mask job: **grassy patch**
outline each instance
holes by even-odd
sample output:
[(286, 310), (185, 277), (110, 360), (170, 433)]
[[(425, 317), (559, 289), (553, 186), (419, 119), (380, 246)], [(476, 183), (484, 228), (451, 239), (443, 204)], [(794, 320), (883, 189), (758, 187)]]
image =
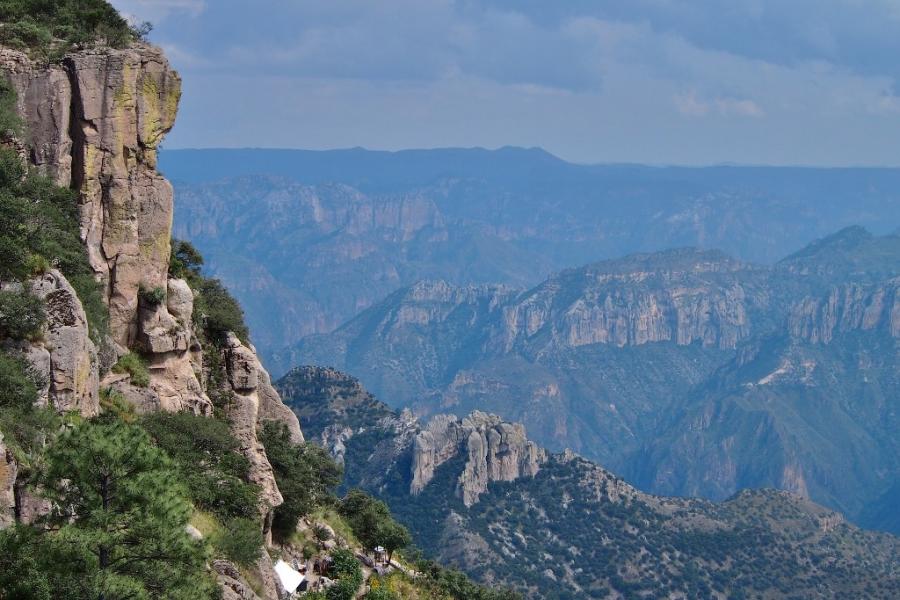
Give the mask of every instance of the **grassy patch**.
[(113, 367), (112, 372), (120, 374), (126, 374), (130, 375), (131, 383), (136, 386), (144, 388), (149, 387), (150, 380), (149, 371), (146, 362), (138, 355), (132, 352), (130, 352), (121, 357)]

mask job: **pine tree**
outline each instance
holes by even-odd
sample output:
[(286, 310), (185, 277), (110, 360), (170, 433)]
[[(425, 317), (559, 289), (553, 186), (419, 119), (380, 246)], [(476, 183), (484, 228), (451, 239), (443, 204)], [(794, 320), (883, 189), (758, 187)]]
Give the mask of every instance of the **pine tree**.
[(185, 528), (191, 513), (191, 507), (169, 461), (162, 451), (153, 446), (148, 435), (139, 427), (115, 420), (105, 422), (84, 422), (63, 435), (48, 452), (46, 472), (41, 482), (44, 493), (54, 506), (45, 523), (55, 534), (46, 537), (56, 555), (56, 568), (61, 574), (61, 595), (102, 600), (158, 598), (174, 600), (215, 597), (215, 585), (205, 571), (204, 545), (191, 539)]

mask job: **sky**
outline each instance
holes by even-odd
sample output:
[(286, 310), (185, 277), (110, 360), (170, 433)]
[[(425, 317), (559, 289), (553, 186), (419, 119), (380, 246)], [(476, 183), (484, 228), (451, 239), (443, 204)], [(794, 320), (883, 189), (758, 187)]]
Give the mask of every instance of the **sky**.
[(537, 146), (577, 163), (832, 165), (900, 166), (900, 0), (111, 0), (128, 17), (155, 24), (150, 40), (163, 47), (185, 82), (179, 118), (164, 147), (264, 147), (322, 149), (357, 147), (392, 150), (411, 148)]

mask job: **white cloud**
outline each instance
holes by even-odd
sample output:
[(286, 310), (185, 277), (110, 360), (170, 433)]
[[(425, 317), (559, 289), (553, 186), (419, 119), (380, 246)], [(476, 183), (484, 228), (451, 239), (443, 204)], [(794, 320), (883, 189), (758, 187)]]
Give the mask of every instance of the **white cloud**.
[(699, 98), (695, 89), (687, 92), (675, 95), (674, 102), (679, 112), (684, 115), (694, 117), (704, 117), (710, 115), (746, 117), (752, 117), (757, 118), (762, 117), (766, 114), (757, 103), (750, 99), (745, 99), (721, 97), (706, 99)]
[(111, 4), (130, 20), (135, 21), (149, 21), (156, 24), (164, 22), (168, 17), (174, 14), (195, 18), (201, 15), (206, 8), (206, 0), (110, 0)]

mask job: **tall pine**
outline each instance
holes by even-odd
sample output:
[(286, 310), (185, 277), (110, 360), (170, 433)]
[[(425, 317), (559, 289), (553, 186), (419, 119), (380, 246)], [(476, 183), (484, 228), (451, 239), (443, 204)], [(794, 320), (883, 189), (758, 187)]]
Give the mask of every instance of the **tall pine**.
[(190, 600), (215, 597), (217, 588), (205, 570), (205, 546), (185, 533), (192, 510), (184, 490), (176, 480), (171, 462), (140, 427), (117, 420), (82, 423), (60, 437), (47, 453), (47, 469), (41, 482), (45, 494), (55, 507), (46, 518), (46, 526), (57, 531), (45, 541), (59, 571), (55, 587), (60, 597), (94, 598), (98, 600), (145, 599)]

